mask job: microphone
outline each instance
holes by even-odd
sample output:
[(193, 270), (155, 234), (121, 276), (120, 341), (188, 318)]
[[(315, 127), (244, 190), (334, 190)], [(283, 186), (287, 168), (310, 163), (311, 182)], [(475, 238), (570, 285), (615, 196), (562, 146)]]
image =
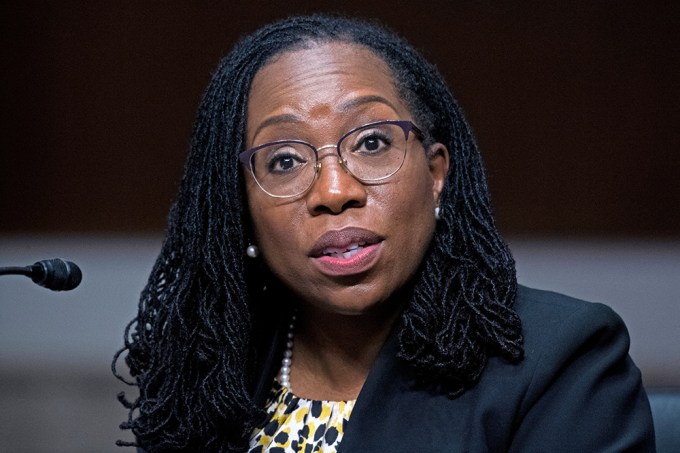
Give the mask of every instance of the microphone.
[(65, 291), (74, 289), (79, 285), (82, 279), (82, 271), (75, 263), (58, 258), (40, 261), (30, 266), (22, 267), (6, 267), (0, 268), (0, 275), (24, 275), (29, 277), (37, 284), (51, 290), (58, 291)]

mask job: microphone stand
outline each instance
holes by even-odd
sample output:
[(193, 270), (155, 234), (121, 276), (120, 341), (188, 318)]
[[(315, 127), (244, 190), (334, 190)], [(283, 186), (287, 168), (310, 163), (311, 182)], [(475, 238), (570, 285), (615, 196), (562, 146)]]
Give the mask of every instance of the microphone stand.
[(0, 275), (22, 275), (26, 276), (31, 277), (32, 273), (32, 270), (30, 266), (25, 267), (15, 266), (10, 267), (0, 267)]

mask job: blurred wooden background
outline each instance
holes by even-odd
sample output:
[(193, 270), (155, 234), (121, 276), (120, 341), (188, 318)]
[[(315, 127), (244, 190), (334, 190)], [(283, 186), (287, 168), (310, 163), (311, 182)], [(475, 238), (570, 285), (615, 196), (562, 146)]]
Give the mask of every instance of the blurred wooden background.
[(162, 232), (181, 172), (195, 112), (212, 70), (238, 37), (269, 21), (294, 13), (333, 11), (380, 19), (423, 51), (443, 72), (467, 113), (485, 156), (495, 207), (502, 231), (514, 236), (627, 237), (680, 237), (680, 93), (677, 65), (680, 30), (680, 3), (668, 1), (527, 1), (427, 2), (373, 1), (315, 2), (298, 0), (263, 2), (166, 1), (130, 2), (30, 1), (1, 3), (0, 140), (0, 233)]

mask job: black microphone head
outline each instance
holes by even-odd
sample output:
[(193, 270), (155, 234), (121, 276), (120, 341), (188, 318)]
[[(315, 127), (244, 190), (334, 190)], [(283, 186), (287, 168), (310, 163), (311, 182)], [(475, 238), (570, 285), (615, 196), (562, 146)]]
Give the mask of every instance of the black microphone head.
[(36, 283), (46, 288), (56, 291), (62, 291), (71, 290), (78, 286), (82, 279), (82, 273), (79, 267), (75, 263), (57, 258), (55, 259), (45, 260), (38, 262), (31, 266), (32, 274), (31, 278)]

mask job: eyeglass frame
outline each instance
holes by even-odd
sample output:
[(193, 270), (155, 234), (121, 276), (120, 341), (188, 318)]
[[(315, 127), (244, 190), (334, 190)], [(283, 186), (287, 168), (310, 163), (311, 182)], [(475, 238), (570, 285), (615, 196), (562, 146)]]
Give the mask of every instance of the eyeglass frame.
[[(425, 136), (419, 127), (409, 120), (384, 120), (382, 121), (372, 122), (354, 128), (342, 135), (335, 145), (330, 144), (317, 147), (308, 142), (301, 140), (278, 140), (253, 147), (241, 152), (238, 157), (245, 168), (249, 170), (253, 178), (262, 191), (268, 195), (275, 198), (290, 198), (302, 195), (308, 191), (313, 185), (321, 168), (321, 162), (319, 158), (319, 151), (325, 149), (335, 147), (338, 158), (338, 161), (347, 172), (360, 182), (365, 183), (372, 183), (381, 181), (390, 177), (397, 173), (403, 165), (403, 161), (395, 171), (385, 176), (375, 179), (366, 180), (357, 176), (347, 167), (346, 162), (340, 152), (340, 145), (345, 138), (362, 129), (373, 126), (386, 125), (396, 125), (400, 127), (404, 133), (405, 142), (408, 142), (409, 133), (413, 132), (415, 137), (422, 142)], [(315, 156), (314, 173), (314, 177), (308, 187), (298, 193), (290, 195), (276, 195), (272, 194), (263, 188), (254, 173), (251, 159), (254, 154), (259, 150), (270, 146), (285, 143), (292, 143), (301, 144), (307, 146), (313, 150)], [(406, 153), (407, 147), (403, 152)]]

